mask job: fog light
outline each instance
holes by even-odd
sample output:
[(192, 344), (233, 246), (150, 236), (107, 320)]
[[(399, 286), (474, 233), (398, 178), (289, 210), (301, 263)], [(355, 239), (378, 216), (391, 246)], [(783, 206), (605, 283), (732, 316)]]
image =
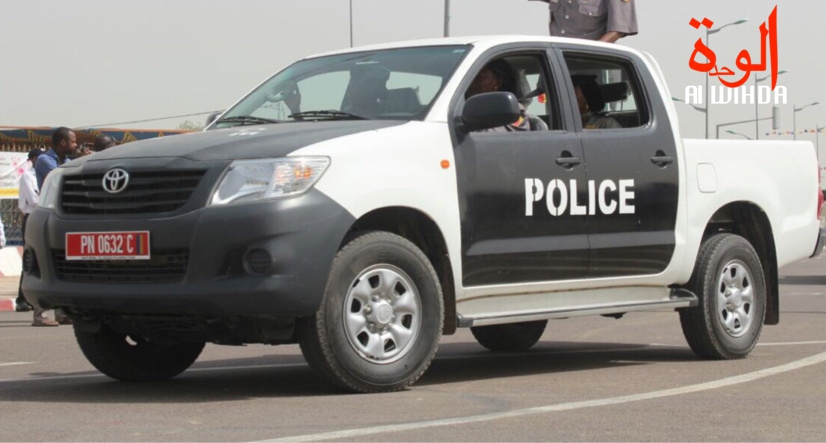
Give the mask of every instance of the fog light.
[(24, 272), (28, 274), (36, 273), (38, 269), (37, 259), (32, 249), (26, 249), (23, 254), (22, 265)]
[(272, 265), (272, 258), (268, 251), (261, 249), (254, 249), (246, 253), (245, 260), (248, 270), (256, 274), (264, 274), (268, 272)]

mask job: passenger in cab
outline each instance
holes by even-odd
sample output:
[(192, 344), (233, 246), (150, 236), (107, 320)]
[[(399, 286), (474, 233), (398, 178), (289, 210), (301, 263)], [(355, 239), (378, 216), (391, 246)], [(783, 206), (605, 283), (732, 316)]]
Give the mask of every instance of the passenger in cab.
[(572, 75), (572, 80), (582, 121), (583, 129), (613, 129), (622, 127), (617, 120), (605, 114), (604, 109), (606, 104), (596, 80), (596, 75)]

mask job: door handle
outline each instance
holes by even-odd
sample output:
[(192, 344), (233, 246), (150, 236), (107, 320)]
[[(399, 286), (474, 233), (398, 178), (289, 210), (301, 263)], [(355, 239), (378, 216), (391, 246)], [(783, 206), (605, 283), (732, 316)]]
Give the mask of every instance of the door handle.
[(663, 151), (657, 151), (655, 156), (651, 157), (651, 162), (659, 167), (664, 168), (674, 162), (674, 157), (666, 155)]
[(575, 167), (582, 163), (582, 159), (578, 157), (574, 157), (560, 157), (556, 159), (556, 163), (561, 166), (565, 168), (570, 169)]

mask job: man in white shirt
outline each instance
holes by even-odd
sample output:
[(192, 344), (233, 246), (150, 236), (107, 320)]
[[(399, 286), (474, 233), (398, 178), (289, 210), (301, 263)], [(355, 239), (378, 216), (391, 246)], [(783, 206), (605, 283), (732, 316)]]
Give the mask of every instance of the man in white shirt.
[[(21, 177), (19, 183), (19, 201), (18, 206), (23, 214), (22, 231), (25, 239), (25, 228), (27, 219), (30, 213), (37, 207), (39, 199), (39, 191), (35, 172), (33, 167), (26, 170)], [(23, 312), (32, 310), (33, 306), (26, 301), (22, 291), (22, 282), (23, 276), (21, 272), (20, 284), (16, 301), (16, 311)], [(28, 160), (34, 165), (38, 156), (45, 151), (39, 148), (35, 148), (28, 153)]]

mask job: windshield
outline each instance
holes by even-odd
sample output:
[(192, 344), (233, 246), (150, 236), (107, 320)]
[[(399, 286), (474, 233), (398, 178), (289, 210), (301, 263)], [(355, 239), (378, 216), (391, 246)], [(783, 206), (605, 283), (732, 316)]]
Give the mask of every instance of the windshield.
[(465, 46), (439, 46), (396, 49), (368, 52), (351, 53), (303, 60), (292, 65), (272, 77), (223, 115), (214, 127), (316, 120), (383, 119), (421, 120), (469, 48)]

